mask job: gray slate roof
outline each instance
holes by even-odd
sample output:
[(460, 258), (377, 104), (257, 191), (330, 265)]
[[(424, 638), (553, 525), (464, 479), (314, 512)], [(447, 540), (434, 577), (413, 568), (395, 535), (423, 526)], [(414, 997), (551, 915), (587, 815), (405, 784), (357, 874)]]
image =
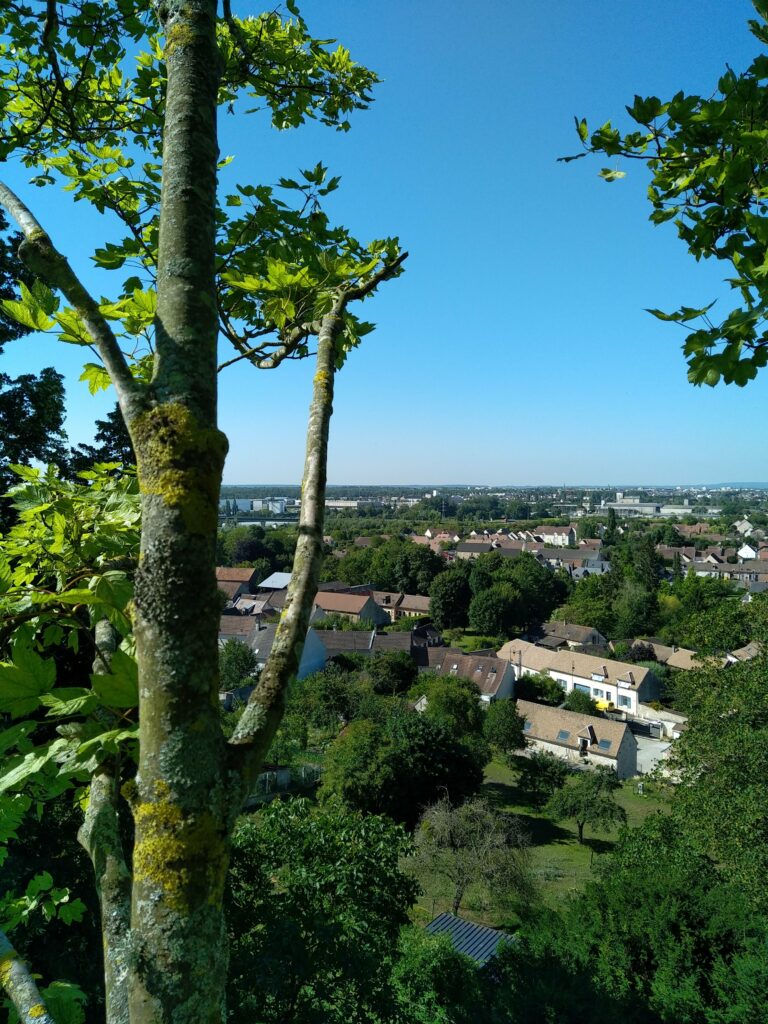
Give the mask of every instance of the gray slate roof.
[(494, 957), (502, 941), (513, 941), (511, 936), (498, 930), (470, 922), (448, 913), (443, 913), (427, 924), (426, 931), (431, 934), (448, 934), (455, 951), (470, 957), (480, 965), (484, 965)]

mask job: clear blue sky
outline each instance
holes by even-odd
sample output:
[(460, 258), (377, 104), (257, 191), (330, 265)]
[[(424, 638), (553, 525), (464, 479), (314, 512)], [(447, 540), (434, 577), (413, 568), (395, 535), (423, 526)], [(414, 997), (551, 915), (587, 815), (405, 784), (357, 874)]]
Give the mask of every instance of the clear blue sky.
[[(759, 49), (745, 25), (753, 10), (748, 0), (488, 0), (482, 5), (450, 0), (357, 0), (343, 4), (306, 0), (301, 8), (315, 34), (338, 39), (383, 78), (371, 110), (356, 115), (346, 136), (318, 126), (277, 134), (256, 119), (222, 121), (222, 151), (237, 156), (231, 172), (242, 182), (270, 182), (322, 160), (343, 179), (330, 211), (364, 239), (397, 233), (411, 254), (405, 276), (385, 286), (364, 312), (379, 325), (341, 373), (331, 433), (330, 483), (467, 481), (479, 483), (682, 482), (768, 479), (768, 370), (747, 388), (694, 389), (687, 382), (679, 328), (655, 321), (643, 309), (704, 304), (717, 296), (729, 301), (717, 267), (694, 264), (670, 225), (655, 229), (648, 224), (643, 167), (630, 165), (628, 179), (609, 185), (598, 179), (599, 160), (558, 165), (557, 156), (578, 151), (572, 115), (586, 116), (591, 124), (621, 118), (633, 95), (712, 90), (726, 63), (742, 70)], [(241, 366), (221, 375), (220, 420), (231, 441), (224, 482), (294, 482), (300, 478), (311, 366), (292, 364), (268, 373)], [(23, 191), (60, 246), (99, 291), (110, 285), (87, 269), (89, 253), (105, 236), (98, 216), (59, 193), (25, 188), (23, 173), (12, 168), (7, 176)], [(94, 418), (111, 407), (111, 395), (93, 399), (78, 381), (82, 352), (28, 338), (7, 348), (2, 363), (12, 373), (54, 364), (67, 376), (70, 438), (77, 442), (91, 438)]]

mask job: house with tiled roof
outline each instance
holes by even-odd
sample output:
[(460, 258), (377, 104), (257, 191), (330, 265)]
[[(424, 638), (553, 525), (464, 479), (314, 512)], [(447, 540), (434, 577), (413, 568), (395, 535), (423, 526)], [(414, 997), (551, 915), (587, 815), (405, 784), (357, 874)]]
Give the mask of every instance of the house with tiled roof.
[(216, 567), (216, 577), (218, 588), (227, 598), (232, 604), (239, 595), (252, 592), (255, 588), (256, 570), (249, 568)]
[(509, 698), (512, 694), (514, 683), (514, 671), (510, 663), (494, 657), (466, 653), (457, 649), (449, 648), (431, 647), (427, 649), (428, 670), (441, 675), (449, 675), (470, 679), (478, 688), (480, 698), (485, 704), (499, 699)]
[(310, 621), (314, 622), (331, 614), (339, 615), (355, 622), (369, 621), (373, 625), (385, 625), (390, 621), (389, 614), (378, 606), (370, 594), (352, 594), (333, 592), (318, 592), (314, 599)]
[[(603, 646), (607, 645), (607, 640), (596, 628), (567, 622), (560, 620), (552, 620), (543, 624), (540, 628), (545, 639), (544, 644), (554, 649), (564, 646), (575, 650), (585, 646)], [(545, 642), (547, 638), (557, 642)]]
[(620, 711), (633, 716), (637, 713), (639, 703), (657, 699), (659, 694), (659, 684), (654, 674), (643, 666), (568, 650), (552, 650), (520, 639), (507, 642), (497, 653), (498, 658), (511, 662), (517, 679), (526, 674), (545, 674), (556, 680), (566, 694), (576, 690), (586, 693), (595, 700), (610, 702)]
[(601, 717), (586, 715), (523, 700), (517, 700), (517, 709), (525, 721), (523, 730), (528, 748), (538, 751), (547, 752), (574, 765), (587, 765), (607, 767), (615, 771), (620, 779), (630, 778), (637, 774), (637, 744), (633, 735), (626, 723)]

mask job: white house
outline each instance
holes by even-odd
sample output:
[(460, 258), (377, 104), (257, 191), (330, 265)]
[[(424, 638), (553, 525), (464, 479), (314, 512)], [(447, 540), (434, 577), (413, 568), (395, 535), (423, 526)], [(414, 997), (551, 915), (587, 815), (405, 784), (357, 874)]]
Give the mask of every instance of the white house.
[(543, 525), (536, 528), (535, 533), (545, 544), (557, 547), (563, 547), (574, 546), (576, 542), (576, 529), (573, 524), (563, 527), (559, 527)]
[(497, 653), (498, 658), (508, 661), (513, 667), (516, 680), (527, 674), (545, 674), (556, 680), (567, 694), (575, 690), (587, 693), (595, 700), (612, 702), (619, 711), (635, 716), (639, 703), (658, 698), (659, 688), (658, 681), (651, 671), (638, 665), (580, 653), (572, 650), (555, 651), (521, 640), (514, 640), (506, 643)]
[(637, 743), (626, 723), (577, 713), (524, 700), (517, 700), (518, 711), (525, 720), (524, 733), (529, 748), (550, 753), (573, 764), (578, 764), (609, 767), (622, 779), (637, 775)]

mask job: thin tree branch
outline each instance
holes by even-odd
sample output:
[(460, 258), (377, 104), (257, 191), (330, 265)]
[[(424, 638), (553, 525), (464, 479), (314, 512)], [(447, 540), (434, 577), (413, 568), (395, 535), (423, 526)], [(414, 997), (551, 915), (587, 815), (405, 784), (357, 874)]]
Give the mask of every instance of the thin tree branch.
[(0, 931), (0, 982), (11, 1000), (18, 1014), (21, 1024), (55, 1024), (53, 1017), (49, 1013), (31, 973), (3, 931)]
[[(129, 1024), (128, 980), (131, 894), (131, 876), (126, 864), (120, 834), (117, 807), (117, 783), (119, 771), (114, 761), (107, 761), (100, 766), (91, 780), (88, 803), (83, 823), (78, 832), (78, 840), (90, 857), (94, 870), (96, 888), (100, 904), (103, 941), (106, 1006), (106, 1024)], [(96, 652), (93, 664), (94, 675), (109, 674), (111, 661), (117, 642), (117, 634), (107, 619), (97, 622), (94, 632)]]
[(404, 251), (390, 263), (384, 265), (364, 283), (347, 289), (344, 294), (347, 302), (350, 301), (363, 298), (372, 292), (379, 284), (393, 276), (398, 270), (409, 255), (408, 251)]
[(246, 787), (250, 786), (266, 754), (283, 714), (287, 684), (298, 669), (323, 559), (323, 533), (329, 426), (332, 410), (336, 356), (336, 339), (343, 326), (341, 316), (346, 297), (338, 296), (332, 311), (322, 317), (318, 343), (317, 368), (313, 383), (313, 395), (310, 409), (298, 539), (286, 603), (270, 655), (230, 742), (231, 748), (242, 771)]
[(18, 224), (24, 236), (18, 253), (32, 272), (62, 293), (80, 316), (113, 382), (126, 423), (130, 424), (140, 405), (140, 393), (113, 332), (94, 299), (82, 284), (64, 256), (57, 251), (47, 233), (24, 203), (4, 183), (0, 182), (0, 202)]

